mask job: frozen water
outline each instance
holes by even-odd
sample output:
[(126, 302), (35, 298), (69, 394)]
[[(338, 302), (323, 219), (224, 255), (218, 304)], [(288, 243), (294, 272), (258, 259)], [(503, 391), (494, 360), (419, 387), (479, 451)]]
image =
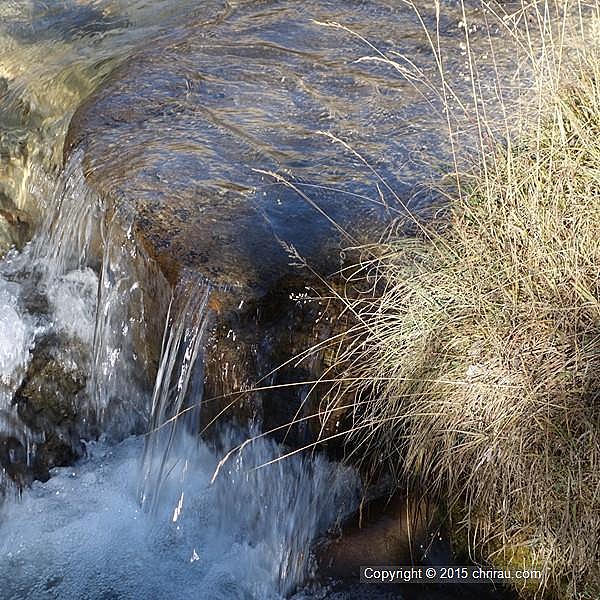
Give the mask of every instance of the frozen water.
[[(89, 445), (89, 457), (74, 467), (58, 469), (46, 484), (36, 483), (25, 493), (21, 504), (6, 505), (0, 519), (0, 579), (3, 599), (67, 599), (82, 598), (231, 600), (256, 598), (262, 600), (288, 595), (309, 572), (308, 552), (311, 541), (336, 520), (341, 506), (350, 511), (357, 503), (358, 479), (352, 471), (319, 458), (307, 459), (296, 456), (256, 470), (280, 451), (272, 442), (260, 438), (246, 447), (222, 468), (214, 484), (209, 484), (217, 463), (215, 454), (203, 444), (172, 472), (173, 487), (165, 493), (157, 514), (141, 511), (138, 501), (139, 458), (143, 448), (142, 438), (130, 438), (117, 446)], [(186, 470), (185, 488), (176, 484)], [(235, 443), (235, 438), (229, 435), (224, 444)]]

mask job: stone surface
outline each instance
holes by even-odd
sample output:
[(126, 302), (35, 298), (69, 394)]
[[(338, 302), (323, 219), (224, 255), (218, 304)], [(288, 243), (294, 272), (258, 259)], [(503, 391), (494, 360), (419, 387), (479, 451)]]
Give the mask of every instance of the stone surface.
[[(308, 308), (297, 297), (331, 293), (322, 282), (343, 265), (339, 250), (375, 239), (392, 218), (417, 208), (428, 195), (415, 194), (415, 183), (432, 174), (440, 160), (450, 161), (443, 114), (428, 95), (400, 73), (403, 54), (424, 71), (422, 76), (435, 78), (435, 62), (422, 25), (438, 27), (451, 81), (463, 85), (464, 58), (459, 49), (461, 10), (454, 2), (444, 3), (440, 24), (435, 23), (433, 10), (423, 12), (423, 21), (403, 3), (332, 1), (303, 3), (273, 0), (223, 5), (221, 12), (191, 17), (124, 62), (75, 114), (65, 144), (65, 156), (81, 149), (87, 184), (111, 205), (131, 212), (136, 239), (151, 259), (155, 261), (173, 289), (189, 276), (206, 278), (213, 286), (212, 306), (215, 316), (206, 358), (204, 419), (209, 422), (228, 411), (241, 420), (258, 416), (268, 428), (277, 427), (301, 411), (314, 412), (316, 405), (302, 407), (303, 391), (298, 379), (313, 380), (323, 370), (318, 359), (297, 369), (274, 369), (330, 334), (334, 325), (319, 324), (319, 305)], [(282, 386), (274, 393), (239, 395), (239, 391), (268, 382)], [(472, 32), (472, 47), (487, 43), (487, 34)], [(384, 61), (381, 50), (400, 62)], [(298, 442), (306, 432), (297, 431)]]
[(32, 229), (27, 216), (24, 212), (17, 209), (6, 195), (0, 191), (0, 259), (10, 248), (20, 248), (29, 240)]
[(425, 502), (418, 504), (397, 494), (391, 497), (385, 496), (369, 501), (346, 520), (337, 536), (332, 536), (317, 547), (318, 574), (321, 582), (333, 582), (332, 590), (327, 598), (345, 600), (368, 598), (398, 598), (408, 600), (426, 600), (432, 598), (443, 600), (516, 600), (516, 594), (504, 588), (487, 584), (462, 584), (454, 582), (448, 584), (406, 583), (402, 582), (382, 585), (359, 583), (360, 568), (364, 566), (455, 565), (455, 560), (447, 534), (439, 524), (435, 509)]
[[(386, 3), (266, 1), (235, 4), (208, 21), (197, 18), (173, 30), (125, 62), (75, 114), (66, 141), (65, 154), (83, 147), (87, 183), (104, 197), (132, 206), (140, 239), (174, 284), (183, 269), (198, 271), (215, 283), (255, 296), (264, 295), (290, 270), (291, 246), (314, 267), (326, 270), (339, 267), (337, 249), (371, 238), (382, 222), (402, 211), (405, 195), (432, 167), (407, 154), (418, 150), (432, 162), (447, 150), (442, 122), (425, 96), (392, 65), (362, 59), (378, 57), (370, 42), (385, 51), (403, 52), (433, 77), (432, 55), (419, 20), (410, 7)], [(463, 63), (458, 46), (460, 11), (451, 3), (442, 11), (441, 44), (448, 44), (448, 63)], [(326, 25), (336, 21), (356, 29), (356, 33)], [(336, 142), (322, 132), (338, 136), (353, 149)], [(424, 12), (428, 26), (434, 13)]]
[(73, 339), (60, 339), (55, 334), (38, 341), (21, 386), (15, 393), (13, 401), (21, 421), (39, 440), (31, 460), (27, 460), (26, 450), (18, 440), (12, 438), (5, 441), (6, 448), (14, 446), (12, 458), (5, 452), (4, 461), (0, 457), (0, 462), (7, 465), (7, 471), (15, 470), (13, 478), (22, 484), (28, 483), (33, 479), (48, 480), (51, 468), (69, 465), (84, 454), (84, 447), (80, 440), (85, 430), (85, 415), (80, 411), (81, 397), (85, 392), (88, 357), (86, 349)]

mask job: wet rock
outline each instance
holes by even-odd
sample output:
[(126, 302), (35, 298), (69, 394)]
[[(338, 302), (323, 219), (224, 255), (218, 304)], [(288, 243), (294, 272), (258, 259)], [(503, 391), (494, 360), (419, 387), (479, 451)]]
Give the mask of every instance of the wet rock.
[(81, 411), (82, 399), (86, 386), (86, 370), (88, 358), (85, 349), (73, 340), (65, 340), (51, 334), (39, 342), (33, 351), (33, 355), (22, 383), (16, 392), (13, 399), (21, 422), (42, 440), (36, 445), (27, 461), (23, 460), (22, 453), (9, 463), (11, 469), (19, 469), (21, 473), (20, 479), (25, 482), (35, 479), (48, 480), (51, 468), (70, 464), (83, 455), (84, 449), (81, 440), (85, 427), (85, 415)]
[(12, 247), (21, 248), (30, 238), (32, 230), (29, 220), (26, 214), (15, 207), (9, 197), (0, 191), (0, 258)]
[[(65, 157), (81, 151), (87, 185), (108, 204), (108, 213), (121, 209), (132, 215), (131, 230), (140, 248), (156, 265), (172, 290), (184, 289), (183, 282), (201, 278), (212, 286), (210, 335), (205, 357), (202, 418), (206, 427), (219, 418), (258, 419), (266, 429), (276, 428), (298, 415), (307, 416), (319, 406), (303, 404), (309, 384), (323, 371), (322, 354), (312, 362), (275, 369), (326, 337), (332, 328), (321, 319), (319, 305), (297, 303), (302, 294), (329, 294), (325, 281), (343, 265), (341, 249), (373, 240), (392, 218), (402, 214), (410, 192), (410, 210), (418, 210), (420, 196), (414, 194), (414, 183), (423, 179), (426, 162), (406, 159), (413, 150), (424, 156), (449, 159), (444, 120), (433, 116), (429, 102), (389, 64), (364, 59), (374, 52), (358, 35), (333, 24), (342, 22), (379, 48), (412, 57), (424, 74), (436, 75), (434, 62), (425, 50), (422, 23), (409, 6), (384, 2), (329, 2), (309, 3), (269, 2), (232, 4), (211, 20), (194, 16), (124, 62), (87, 100), (73, 117), (64, 147)], [(459, 66), (464, 62), (457, 43), (461, 11), (446, 7), (439, 25), (449, 76), (461, 83)], [(294, 443), (304, 443), (312, 433), (304, 426), (296, 430)], [(277, 384), (276, 391), (251, 392), (247, 390)], [(151, 309), (147, 313), (164, 323), (166, 314)], [(474, 34), (473, 45), (489, 43), (487, 37)]]
[[(28, 459), (26, 449), (20, 440), (15, 437), (4, 433), (0, 435), (0, 467), (6, 476), (12, 481), (22, 486), (28, 481), (28, 475), (27, 471)], [(0, 485), (0, 498), (4, 490)]]
[(250, 420), (259, 421), (264, 431), (270, 431), (276, 440), (295, 447), (314, 441), (320, 429), (320, 420), (317, 416), (321, 395), (315, 392), (316, 383), (322, 372), (322, 353), (314, 351), (301, 360), (300, 356), (313, 346), (333, 334), (336, 324), (334, 314), (326, 314), (325, 306), (318, 298), (327, 291), (315, 283), (313, 287), (307, 285), (309, 278), (298, 276), (282, 279), (270, 293), (239, 310), (232, 310), (219, 314), (210, 336), (205, 359), (204, 401), (201, 416), (204, 428), (225, 419), (235, 418), (241, 425)]
[[(281, 13), (243, 6), (216, 24), (198, 21), (170, 35), (123, 66), (77, 111), (69, 131), (65, 153), (82, 148), (87, 185), (114, 206), (126, 205), (133, 214), (137, 242), (157, 265), (173, 290), (191, 273), (207, 279), (214, 288), (210, 305), (214, 314), (206, 354), (203, 424), (232, 416), (241, 421), (259, 418), (269, 430), (293, 419), (302, 404), (301, 380), (312, 381), (320, 370), (318, 364), (275, 370), (280, 365), (320, 340), (328, 328), (319, 323), (319, 304), (298, 302), (297, 297), (328, 291), (313, 271), (327, 275), (339, 269), (341, 247), (364, 240), (384, 225), (385, 210), (370, 171), (358, 158), (315, 131), (335, 126), (333, 107), (344, 103), (345, 116), (378, 153), (374, 165), (385, 156), (375, 130), (358, 125), (376, 84), (366, 69), (344, 72), (349, 59), (338, 47), (342, 36), (349, 51), (359, 50), (351, 37), (317, 26), (291, 3)], [(400, 101), (402, 94), (393, 80), (377, 82)], [(270, 384), (279, 386), (277, 393), (251, 393), (247, 389)], [(330, 59), (338, 62), (341, 71), (333, 86)], [(305, 432), (297, 432), (297, 442), (306, 438)], [(356, 194), (362, 193), (371, 198), (361, 200)]]
[(453, 561), (447, 540), (444, 544), (434, 520), (435, 510), (425, 503), (418, 504), (403, 497), (396, 495), (375, 500), (366, 504), (343, 525), (339, 536), (325, 541), (318, 549), (317, 555), (320, 575), (336, 579), (353, 578), (359, 577), (361, 566), (401, 565), (416, 564), (431, 564), (431, 554), (449, 564)]

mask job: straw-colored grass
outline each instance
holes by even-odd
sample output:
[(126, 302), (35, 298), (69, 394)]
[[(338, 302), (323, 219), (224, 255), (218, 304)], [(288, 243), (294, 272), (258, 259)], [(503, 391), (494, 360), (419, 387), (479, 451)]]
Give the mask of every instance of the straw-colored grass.
[(435, 221), (420, 224), (415, 235), (394, 237), (368, 251), (365, 261), (348, 276), (348, 288), (364, 290), (347, 298), (354, 321), (337, 356), (341, 394), (355, 403), (351, 416), (354, 427), (347, 444), (350, 454), (370, 463), (384, 462), (397, 476), (398, 484), (436, 496), (449, 508), (455, 530), (464, 528), (472, 557), (492, 564), (544, 568), (544, 581), (521, 588), (524, 595), (600, 599), (600, 54), (593, 44), (580, 47), (567, 59), (562, 42), (544, 50), (560, 68), (542, 82), (538, 104), (529, 117), (530, 128), (481, 144), (476, 169), (454, 176), (448, 207)]

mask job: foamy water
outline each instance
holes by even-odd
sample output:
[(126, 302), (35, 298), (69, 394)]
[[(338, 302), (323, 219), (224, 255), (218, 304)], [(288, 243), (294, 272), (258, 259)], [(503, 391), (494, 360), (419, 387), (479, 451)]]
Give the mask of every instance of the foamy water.
[[(118, 445), (89, 444), (87, 458), (74, 467), (58, 469), (46, 484), (36, 483), (24, 495), (21, 503), (7, 505), (1, 514), (0, 543), (1, 598), (38, 599), (44, 598), (211, 599), (278, 598), (293, 591), (300, 580), (284, 576), (302, 563), (295, 575), (305, 577), (311, 569), (308, 554), (311, 541), (338, 518), (341, 511), (353, 509), (358, 496), (358, 483), (354, 472), (321, 459), (306, 460), (295, 457), (258, 470), (252, 468), (279, 454), (274, 443), (260, 439), (224, 467), (213, 485), (209, 484), (216, 465), (216, 455), (203, 444), (173, 472), (172, 482), (156, 515), (141, 511), (138, 499), (139, 458), (143, 447), (142, 438), (130, 438)], [(180, 475), (187, 470), (184, 488), (180, 488)]]
[[(228, 431), (218, 439), (218, 453), (206, 443), (181, 431), (175, 447), (168, 454), (144, 452), (145, 437), (131, 437), (116, 446), (105, 441), (87, 443), (87, 456), (73, 467), (54, 469), (48, 483), (35, 482), (19, 499), (9, 498), (0, 509), (0, 599), (76, 598), (263, 599), (287, 597), (309, 582), (312, 570), (311, 548), (315, 540), (356, 507), (361, 486), (356, 472), (318, 456), (295, 456), (266, 465), (285, 451), (272, 441), (261, 437), (231, 455), (211, 484), (219, 460), (227, 451), (247, 440), (250, 433)], [(37, 340), (52, 333), (92, 351), (97, 313), (98, 277), (89, 267), (68, 269), (68, 265), (78, 263), (54, 256), (33, 257), (30, 245), (21, 254), (13, 253), (0, 267), (0, 363), (4, 394), (0, 399), (1, 430), (17, 437), (32, 453), (42, 438), (23, 425), (11, 401), (32, 357)], [(142, 510), (142, 497), (148, 492), (147, 472), (161, 473), (152, 510)], [(118, 311), (119, 303), (107, 305)]]
[(54, 324), (57, 330), (62, 332), (70, 337), (75, 338), (91, 346), (93, 340), (95, 321), (95, 316), (98, 288), (98, 277), (90, 268), (72, 271), (54, 282), (47, 295), (52, 307), (54, 319)]
[(22, 312), (19, 305), (19, 286), (7, 280), (0, 276), (0, 385), (10, 385), (26, 366), (29, 355), (29, 350), (34, 338), (34, 326), (31, 318)]

